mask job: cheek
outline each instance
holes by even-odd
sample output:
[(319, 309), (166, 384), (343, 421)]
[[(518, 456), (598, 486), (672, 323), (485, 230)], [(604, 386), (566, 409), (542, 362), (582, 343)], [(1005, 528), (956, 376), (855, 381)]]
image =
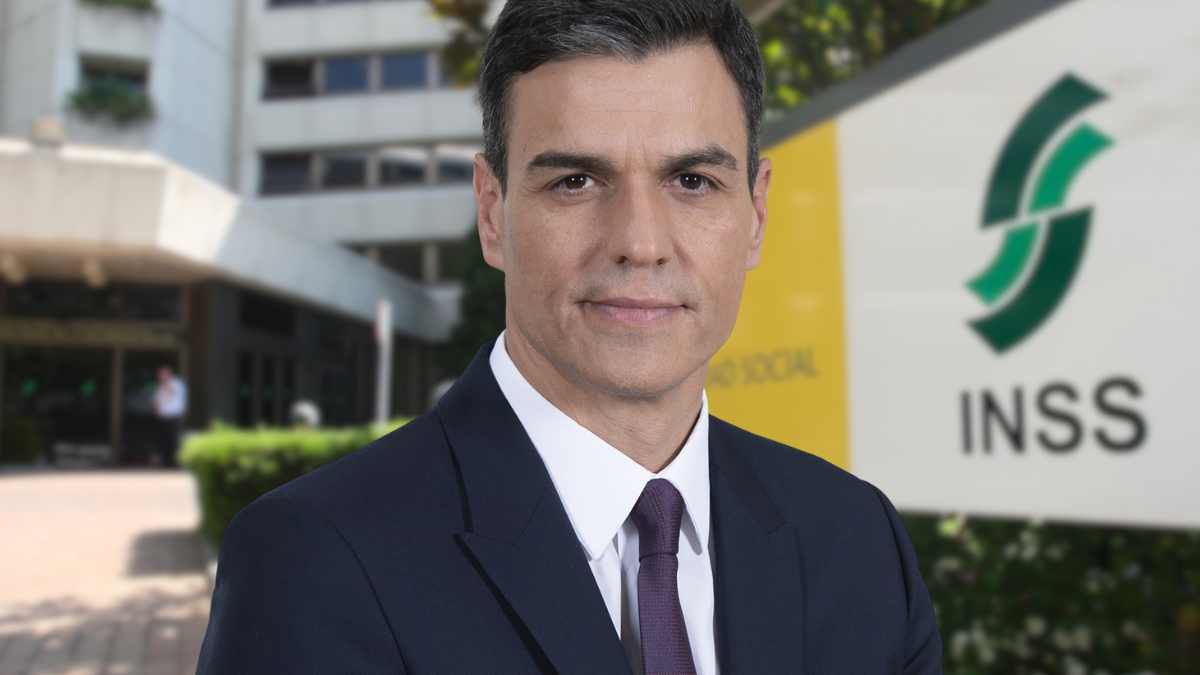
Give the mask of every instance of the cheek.
[[(720, 304), (735, 303), (740, 294), (745, 274), (746, 255), (749, 245), (748, 230), (740, 214), (728, 214), (719, 219), (714, 219), (704, 227), (692, 227), (688, 236), (684, 238), (692, 252), (688, 261), (694, 269), (693, 273), (698, 277), (707, 289), (712, 300)], [(714, 309), (723, 310), (724, 306)]]
[(527, 209), (518, 215), (510, 231), (509, 254), (515, 266), (515, 275), (531, 300), (543, 300), (566, 294), (582, 266), (588, 247), (589, 230), (578, 222), (579, 218), (549, 210), (539, 209)]

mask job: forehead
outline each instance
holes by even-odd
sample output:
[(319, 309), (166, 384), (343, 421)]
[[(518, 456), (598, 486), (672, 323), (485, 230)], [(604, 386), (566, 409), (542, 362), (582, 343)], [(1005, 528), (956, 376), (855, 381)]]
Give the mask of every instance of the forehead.
[(582, 151), (618, 156), (630, 152), (669, 154), (717, 143), (735, 154), (745, 152), (747, 142), (743, 109), (738, 89), (717, 51), (707, 43), (685, 45), (632, 62), (617, 56), (592, 56), (549, 62), (515, 79), (510, 96), (509, 160), (518, 162), (548, 149)]

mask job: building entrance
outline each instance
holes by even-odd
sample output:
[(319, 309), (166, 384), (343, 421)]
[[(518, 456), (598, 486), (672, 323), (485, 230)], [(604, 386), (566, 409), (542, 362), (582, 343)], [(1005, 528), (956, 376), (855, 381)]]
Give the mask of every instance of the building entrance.
[(0, 463), (31, 463), (41, 460), (61, 466), (86, 465), (146, 465), (164, 442), (164, 432), (153, 407), (157, 369), (165, 365), (180, 373), (179, 353), (172, 351), (6, 345), (0, 347)]
[(59, 464), (88, 463), (107, 463), (113, 459), (112, 418), (113, 395), (112, 378), (113, 349), (71, 349), (10, 345), (2, 347), (2, 388), (0, 392), (0, 459), (9, 462), (31, 462), (40, 459)]

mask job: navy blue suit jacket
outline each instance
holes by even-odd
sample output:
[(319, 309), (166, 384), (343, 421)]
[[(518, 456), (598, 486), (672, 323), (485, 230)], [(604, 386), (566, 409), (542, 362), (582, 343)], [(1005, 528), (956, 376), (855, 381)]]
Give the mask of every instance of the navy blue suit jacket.
[[(198, 663), (199, 673), (629, 673), (629, 665), (585, 556), (541, 459), (498, 387), (488, 364), (488, 344), (434, 410), (374, 443), (268, 493), (237, 513), (223, 537), (209, 623)], [(724, 674), (803, 673), (811, 675), (926, 674), (941, 673), (941, 646), (930, 597), (918, 571), (913, 549), (892, 505), (876, 488), (820, 459), (711, 418), (710, 449), (718, 662)]]

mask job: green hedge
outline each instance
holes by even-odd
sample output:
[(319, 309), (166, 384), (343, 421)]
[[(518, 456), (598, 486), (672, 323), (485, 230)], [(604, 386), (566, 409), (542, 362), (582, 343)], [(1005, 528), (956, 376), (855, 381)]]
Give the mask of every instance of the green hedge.
[(946, 650), (946, 672), (955, 675), (1024, 675), (1036, 673), (1159, 673), (1200, 673), (1200, 532), (1076, 526), (1000, 520), (906, 515), (904, 519), (919, 556), (922, 573), (932, 593)]
[(387, 425), (340, 429), (266, 428), (244, 430), (217, 425), (212, 430), (189, 437), (180, 453), (180, 464), (193, 473), (198, 483), (202, 517), (201, 532), (215, 548), (219, 548), (224, 530), (235, 514), (259, 496), (289, 481), (362, 447), (384, 434), (404, 424), (408, 420), (397, 420)]
[(45, 454), (45, 440), (38, 428), (34, 418), (26, 416), (14, 416), (4, 420), (4, 424), (0, 431), (0, 464), (25, 464), (34, 462)]

